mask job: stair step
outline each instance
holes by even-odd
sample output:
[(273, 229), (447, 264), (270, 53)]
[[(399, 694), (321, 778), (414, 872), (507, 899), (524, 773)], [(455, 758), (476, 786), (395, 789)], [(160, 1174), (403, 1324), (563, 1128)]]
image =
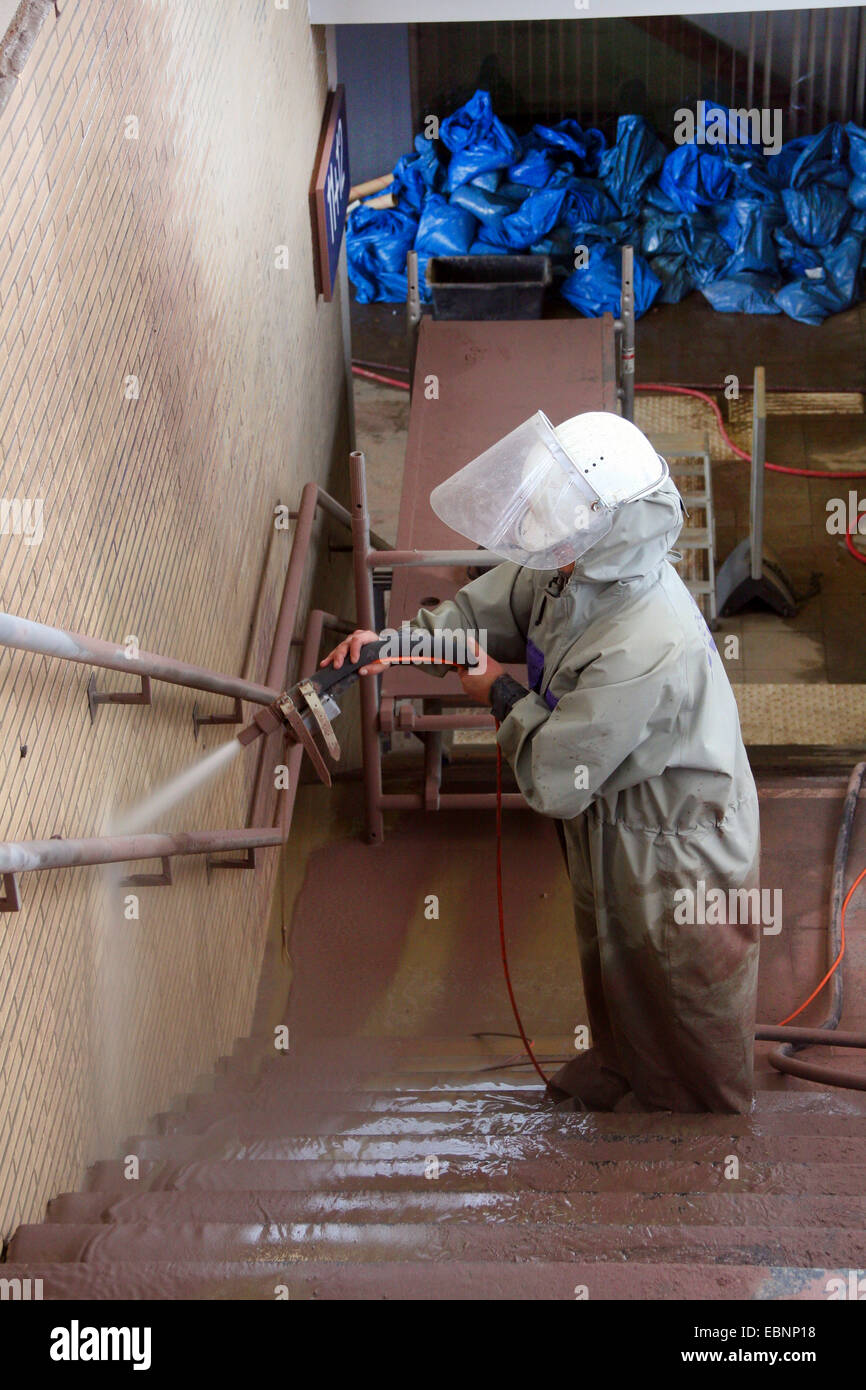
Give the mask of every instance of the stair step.
[(272, 1261), (327, 1260), (352, 1261), (389, 1260), (565, 1260), (578, 1254), (585, 1260), (662, 1260), (672, 1263), (712, 1260), (805, 1266), (844, 1265), (859, 1268), (866, 1264), (866, 1230), (809, 1225), (787, 1227), (774, 1222), (747, 1226), (565, 1222), (496, 1222), (466, 1219), (449, 1222), (333, 1222), (267, 1223), (173, 1222), (165, 1225), (143, 1221), (112, 1224), (45, 1224), (20, 1226), (9, 1244), (9, 1258), (14, 1262), (162, 1262), (247, 1259)]
[[(687, 1136), (682, 1116), (582, 1114), (556, 1111), (550, 1103), (511, 1103), (506, 1111), (496, 1101), (482, 1102), (475, 1109), (417, 1110), (407, 1113), (336, 1110), (318, 1115), (314, 1124), (308, 1111), (294, 1113), (290, 1097), (285, 1106), (181, 1115), (166, 1118), (157, 1136), (135, 1136), (127, 1140), (127, 1151), (160, 1157), (166, 1145), (195, 1145), (207, 1138), (257, 1140), (308, 1138), (360, 1138), (445, 1140), (457, 1138), (487, 1146), (500, 1140), (510, 1141), (514, 1136), (557, 1142), (598, 1136), (634, 1138), (643, 1143), (658, 1138), (693, 1138), (711, 1136), (809, 1136), (814, 1130), (815, 1112), (808, 1110), (763, 1110), (747, 1116), (690, 1116)], [(866, 1115), (825, 1114), (821, 1120), (821, 1138), (842, 1137), (866, 1140)]]
[[(288, 1192), (200, 1191), (152, 1191), (120, 1198), (97, 1192), (62, 1194), (50, 1203), (47, 1220), (52, 1224), (88, 1225), (145, 1221), (165, 1225), (176, 1222), (267, 1223), (319, 1221), (377, 1222), (389, 1217), (404, 1221), (447, 1220), (478, 1213), (490, 1220), (522, 1222), (580, 1220), (601, 1223), (624, 1222), (646, 1224), (772, 1224), (795, 1226), (805, 1213), (798, 1196), (742, 1191), (740, 1183), (727, 1182), (728, 1191), (698, 1192), (690, 1191), (669, 1195), (618, 1192), (462, 1191), (458, 1188), (440, 1190), (436, 1182), (428, 1180), (426, 1190), (396, 1192), (370, 1187), (349, 1191)], [(866, 1226), (866, 1196), (812, 1196), (808, 1205), (807, 1224), (844, 1228)]]
[(367, 1264), (342, 1262), (293, 1264), (235, 1262), (49, 1263), (4, 1265), (3, 1278), (42, 1279), (44, 1298), (80, 1301), (144, 1300), (274, 1300), (283, 1289), (292, 1300), (510, 1300), (575, 1301), (576, 1291), (586, 1289), (591, 1300), (779, 1300), (826, 1301), (829, 1278), (848, 1278), (848, 1265), (838, 1268), (794, 1268), (759, 1264), (699, 1262), (692, 1265), (609, 1262), (587, 1263), (570, 1259), (560, 1262), (451, 1262)]
[[(381, 1191), (429, 1191), (425, 1161), (358, 1161), (342, 1163), (304, 1160), (287, 1161), (262, 1159), (224, 1162), (210, 1160), (174, 1165), (142, 1160), (139, 1180), (133, 1188), (122, 1160), (102, 1160), (88, 1170), (84, 1189), (127, 1197), (132, 1192), (200, 1189), (204, 1191), (359, 1191), (374, 1183)], [(525, 1161), (518, 1170), (510, 1164), (479, 1162), (477, 1157), (440, 1162), (437, 1188), (496, 1192), (516, 1190), (667, 1193), (728, 1191), (724, 1157), (717, 1151), (707, 1158), (685, 1160), (678, 1150), (668, 1162), (634, 1157), (634, 1148), (627, 1159), (602, 1161), (590, 1149), (583, 1160), (564, 1156), (545, 1161)], [(769, 1161), (752, 1159), (741, 1163), (738, 1190), (787, 1195), (863, 1195), (863, 1165), (837, 1159), (819, 1163), (779, 1160), (778, 1149)]]
[(248, 1089), (273, 1080), (299, 1094), (328, 1088), (336, 1093), (353, 1094), (370, 1090), (401, 1094), (407, 1091), (489, 1091), (512, 1090), (539, 1092), (543, 1089), (530, 1063), (517, 1061), (508, 1067), (487, 1062), (474, 1069), (444, 1070), (441, 1064), (431, 1057), (429, 1067), (403, 1070), (368, 1070), (359, 1066), (354, 1068), (313, 1060), (271, 1058), (264, 1061), (256, 1078), (240, 1070), (225, 1070), (217, 1079), (215, 1094), (224, 1089)]
[[(401, 1093), (398, 1104), (392, 1092), (369, 1092), (348, 1096), (342, 1092), (309, 1092), (297, 1094), (264, 1084), (253, 1089), (192, 1096), (186, 1110), (166, 1112), (157, 1118), (162, 1132), (174, 1132), (179, 1128), (190, 1129), (230, 1114), (257, 1115), (283, 1114), (291, 1123), (303, 1117), (340, 1118), (393, 1114), (451, 1118), (474, 1115), (484, 1119), (497, 1115), (512, 1116), (551, 1112), (551, 1108), (541, 1099), (540, 1089), (532, 1093), (481, 1095), (474, 1091), (454, 1092), (440, 1098), (426, 1091)], [(840, 1114), (866, 1114), (866, 1094), (847, 1096), (842, 1092), (776, 1090), (759, 1092), (752, 1116), (781, 1112), (817, 1115)]]
[(603, 1127), (580, 1122), (588, 1117), (574, 1116), (574, 1128), (543, 1118), (543, 1128), (509, 1134), (478, 1135), (474, 1128), (458, 1134), (435, 1132), (426, 1136), (392, 1133), (313, 1135), (226, 1135), (222, 1126), (211, 1137), (208, 1133), (134, 1137), (124, 1148), (123, 1154), (172, 1163), (186, 1163), (200, 1160), (315, 1160), (337, 1162), (396, 1160), (423, 1162), (431, 1152), (441, 1160), (459, 1158), (478, 1163), (514, 1164), (522, 1160), (545, 1159), (553, 1163), (567, 1158), (624, 1159), (635, 1157), (657, 1160), (674, 1158), (716, 1161), (735, 1151), (741, 1161), (773, 1161), (783, 1149), (788, 1162), (866, 1162), (866, 1137), (824, 1131), (819, 1135), (789, 1132), (796, 1126), (710, 1127), (686, 1134), (653, 1128), (642, 1132), (628, 1125)]

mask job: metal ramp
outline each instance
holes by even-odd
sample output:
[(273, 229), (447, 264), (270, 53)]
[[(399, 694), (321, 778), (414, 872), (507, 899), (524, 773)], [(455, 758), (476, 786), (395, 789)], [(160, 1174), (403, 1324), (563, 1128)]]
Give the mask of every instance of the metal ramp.
[(649, 435), (655, 448), (668, 462), (671, 474), (683, 497), (689, 514), (676, 546), (684, 553), (678, 568), (685, 584), (696, 600), (708, 624), (713, 628), (717, 622), (715, 555), (715, 519), (713, 503), (709, 436), (707, 432), (653, 433)]

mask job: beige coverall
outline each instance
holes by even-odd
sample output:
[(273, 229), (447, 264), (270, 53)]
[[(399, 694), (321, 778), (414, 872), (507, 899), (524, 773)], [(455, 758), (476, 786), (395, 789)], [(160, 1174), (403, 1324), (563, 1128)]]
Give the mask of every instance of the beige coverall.
[[(527, 663), (531, 691), (512, 684), (497, 738), (530, 807), (563, 823), (592, 1049), (556, 1073), (555, 1085), (591, 1108), (609, 1108), (630, 1089), (643, 1106), (681, 1111), (747, 1111), (753, 1085), (753, 1039), (760, 927), (754, 901), (730, 891), (756, 887), (759, 869), (758, 798), (742, 741), (735, 699), (718, 651), (700, 612), (668, 558), (683, 523), (680, 496), (670, 479), (655, 492), (618, 510), (609, 533), (580, 558), (570, 578), (504, 563), (464, 587), (454, 600), (417, 614), (415, 626), (477, 631), (481, 644), (501, 663)], [(709, 889), (723, 889), (731, 909), (722, 923), (686, 919), (697, 916)]]

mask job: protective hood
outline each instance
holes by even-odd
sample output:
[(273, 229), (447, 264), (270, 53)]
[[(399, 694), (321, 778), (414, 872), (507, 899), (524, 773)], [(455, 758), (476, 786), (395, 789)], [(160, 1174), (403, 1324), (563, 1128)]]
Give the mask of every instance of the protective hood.
[(588, 582), (604, 583), (631, 580), (645, 576), (659, 567), (675, 544), (684, 521), (682, 499), (674, 482), (668, 477), (655, 491), (644, 497), (625, 504), (614, 512), (610, 530), (592, 545), (575, 563), (574, 577)]
[(575, 561), (610, 530), (617, 511), (629, 502), (652, 492), (667, 475), (667, 466), (646, 437), (632, 423), (611, 412), (585, 412), (554, 427), (541, 410), (528, 419), (434, 489), (429, 500), (432, 508), (452, 529), (510, 561), (537, 571), (561, 568)]

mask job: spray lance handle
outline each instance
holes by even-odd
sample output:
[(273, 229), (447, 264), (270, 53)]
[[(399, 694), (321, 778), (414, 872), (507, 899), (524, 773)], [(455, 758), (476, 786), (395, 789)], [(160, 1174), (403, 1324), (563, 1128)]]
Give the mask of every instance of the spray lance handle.
[(301, 745), (309, 757), (320, 779), (327, 785), (331, 785), (330, 774), (309, 725), (317, 727), (331, 756), (336, 762), (342, 754), (334, 733), (326, 704), (336, 713), (340, 712), (333, 699), (354, 683), (363, 667), (376, 662), (385, 640), (365, 644), (356, 663), (345, 663), (341, 668), (323, 668), (284, 692), (271, 704), (259, 710), (252, 721), (238, 736), (238, 743), (245, 746), (262, 736), (280, 730)]
[[(336, 761), (340, 759), (340, 747), (334, 734), (326, 703), (338, 714), (334, 700), (357, 680), (362, 669), (375, 663), (391, 639), (381, 639), (366, 644), (361, 648), (357, 661), (344, 663), (340, 668), (331, 667), (321, 668), (283, 693), (271, 704), (260, 709), (252, 721), (238, 736), (238, 742), (245, 746), (261, 736), (281, 729), (304, 747), (322, 781), (331, 785), (330, 774), (314, 738), (309, 723), (317, 727), (332, 758)], [(466, 666), (477, 666), (479, 658), (468, 652)]]

